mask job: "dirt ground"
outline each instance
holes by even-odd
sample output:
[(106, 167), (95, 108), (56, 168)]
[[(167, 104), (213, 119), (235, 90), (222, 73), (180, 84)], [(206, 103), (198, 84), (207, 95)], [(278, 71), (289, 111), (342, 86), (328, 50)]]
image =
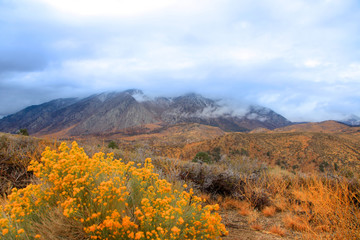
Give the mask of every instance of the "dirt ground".
[[(272, 217), (265, 217), (260, 214), (256, 217), (256, 222), (262, 226), (262, 230), (258, 231), (251, 228), (253, 216), (242, 216), (235, 210), (231, 211), (224, 211), (220, 213), (227, 230), (230, 233), (222, 238), (224, 240), (265, 240), (288, 239), (301, 239), (301, 234), (297, 232), (292, 231), (284, 227), (282, 221), (283, 214), (278, 213)], [(280, 226), (285, 232), (285, 236), (282, 236), (269, 232), (269, 229), (275, 225)]]

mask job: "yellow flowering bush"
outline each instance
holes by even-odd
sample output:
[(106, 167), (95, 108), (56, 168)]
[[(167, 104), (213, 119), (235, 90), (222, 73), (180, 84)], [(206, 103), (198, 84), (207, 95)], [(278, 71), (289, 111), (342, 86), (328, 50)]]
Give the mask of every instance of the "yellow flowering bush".
[(29, 168), (39, 180), (38, 184), (30, 184), (25, 189), (15, 190), (8, 196), (7, 202), (2, 208), (0, 222), (0, 239), (46, 239), (41, 233), (39, 227), (54, 209), (60, 209), (63, 217), (70, 219), (80, 226), (85, 239), (218, 239), (227, 232), (217, 211), (218, 205), (203, 206), (201, 199), (193, 194), (192, 190), (185, 192), (182, 187), (177, 187), (162, 179), (153, 170), (153, 166), (150, 159), (146, 159), (144, 166), (130, 162), (126, 164), (119, 160), (114, 159), (113, 154), (96, 153), (92, 158), (88, 157), (82, 148), (78, 147), (77, 143), (73, 142), (71, 149), (64, 143), (59, 146), (58, 151), (48, 148), (44, 151), (40, 162), (32, 161)]

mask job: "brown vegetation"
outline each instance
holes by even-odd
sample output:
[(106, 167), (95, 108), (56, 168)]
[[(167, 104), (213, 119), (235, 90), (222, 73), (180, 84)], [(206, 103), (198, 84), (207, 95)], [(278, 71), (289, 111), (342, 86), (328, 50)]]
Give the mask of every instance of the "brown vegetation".
[(28, 185), (32, 176), (32, 173), (27, 171), (27, 167), (32, 159), (40, 159), (41, 153), (45, 147), (45, 141), (27, 136), (15, 135), (0, 133), (0, 195), (5, 193), (9, 193), (12, 188), (22, 188)]
[(281, 236), (285, 236), (286, 232), (286, 231), (279, 226), (277, 225), (273, 226), (269, 229), (269, 233), (270, 232), (274, 234), (280, 235)]
[[(272, 166), (276, 165), (283, 169), (291, 171), (313, 172), (313, 171), (345, 176), (350, 178), (356, 176), (360, 171), (360, 144), (359, 146), (360, 135), (355, 134), (327, 133), (316, 133), (310, 132), (306, 133), (292, 132), (281, 132), (277, 133), (233, 133), (218, 137), (214, 139), (196, 143), (188, 144), (182, 148), (182, 154), (179, 156), (184, 159), (191, 159), (199, 152), (210, 152), (216, 148), (221, 148), (221, 155), (225, 155), (229, 158), (238, 159), (244, 156), (266, 163)], [(179, 151), (174, 148), (173, 151)]]
[[(186, 132), (177, 136), (166, 135), (165, 140), (157, 139), (149, 141), (144, 138), (139, 141), (135, 140), (113, 139), (120, 149), (108, 149), (109, 139), (103, 140), (97, 138), (80, 139), (79, 143), (91, 157), (94, 152), (114, 152), (116, 158), (121, 158), (126, 162), (144, 163), (145, 157), (152, 157), (155, 170), (160, 176), (175, 185), (187, 184), (187, 191), (191, 188), (208, 204), (220, 203), (226, 225), (230, 230), (230, 235), (224, 239), (237, 239), (240, 230), (261, 234), (262, 239), (272, 239), (265, 236), (274, 234), (290, 239), (297, 237), (320, 239), (360, 239), (360, 182), (357, 174), (360, 164), (360, 154), (359, 135), (339, 133), (300, 133), (296, 132), (266, 133), (230, 133), (208, 141), (200, 136), (194, 137), (201, 132), (195, 125), (191, 144), (182, 141), (186, 138)], [(21, 187), (26, 185), (32, 174), (25, 171), (31, 158), (39, 161), (44, 142), (39, 139), (2, 134), (0, 138), (1, 149), (0, 156), (2, 193), (14, 187)], [(189, 162), (175, 157), (180, 155), (184, 159), (189, 159), (200, 151), (207, 151), (213, 157), (215, 148), (220, 148), (220, 158), (211, 164)], [(65, 229), (74, 227), (59, 216), (59, 221), (46, 224), (55, 226), (54, 231), (43, 234), (59, 234)], [(47, 141), (47, 145), (56, 145)], [(27, 176), (22, 181), (20, 176)]]
[(274, 206), (267, 206), (269, 207), (265, 207), (262, 211), (262, 213), (265, 214), (263, 215), (267, 217), (271, 217), (275, 215), (276, 209)]
[(301, 124), (297, 124), (284, 127), (275, 129), (274, 131), (277, 132), (313, 132), (332, 133), (355, 133), (359, 132), (360, 128), (360, 127), (352, 127), (339, 122), (333, 121), (325, 121), (323, 122), (307, 123)]

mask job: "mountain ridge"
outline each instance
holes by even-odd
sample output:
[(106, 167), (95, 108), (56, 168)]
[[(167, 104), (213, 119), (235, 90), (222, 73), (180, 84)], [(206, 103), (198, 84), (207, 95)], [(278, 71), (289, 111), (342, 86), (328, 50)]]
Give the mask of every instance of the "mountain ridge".
[(66, 135), (73, 136), (115, 132), (124, 129), (131, 128), (148, 124), (159, 123), (163, 125), (173, 125), (179, 123), (196, 123), (218, 127), (225, 131), (249, 131), (256, 128), (261, 127), (272, 129), (286, 126), (292, 124), (289, 120), (270, 109), (259, 106), (251, 105), (246, 109), (238, 109), (225, 105), (218, 100), (214, 100), (195, 93), (190, 93), (174, 97), (160, 97), (151, 98), (146, 96), (141, 90), (135, 89), (131, 89), (121, 92), (106, 92), (98, 94), (94, 94), (82, 99), (77, 98), (57, 99), (38, 105), (30, 106), (14, 114), (7, 116), (0, 120), (0, 131), (9, 132), (15, 132), (21, 128), (27, 128), (30, 134), (40, 135), (62, 132)]

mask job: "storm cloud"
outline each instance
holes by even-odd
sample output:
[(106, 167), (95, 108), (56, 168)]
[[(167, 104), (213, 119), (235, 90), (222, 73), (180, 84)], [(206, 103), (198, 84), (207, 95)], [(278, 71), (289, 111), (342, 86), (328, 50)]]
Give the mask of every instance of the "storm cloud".
[(0, 0), (0, 116), (13, 113), (29, 105), (41, 103), (58, 97), (80, 97), (97, 92), (135, 88), (141, 89), (148, 95), (164, 95), (169, 96), (193, 91), (211, 97), (232, 99), (237, 102), (248, 102), (258, 104), (272, 109), (293, 121), (317, 121), (329, 119), (340, 119), (349, 114), (360, 115), (360, 11), (359, 0), (324, 0), (306, 1), (264, 0), (260, 1), (240, 0), (202, 0), (198, 1), (158, 0), (151, 1), (79, 0)]

